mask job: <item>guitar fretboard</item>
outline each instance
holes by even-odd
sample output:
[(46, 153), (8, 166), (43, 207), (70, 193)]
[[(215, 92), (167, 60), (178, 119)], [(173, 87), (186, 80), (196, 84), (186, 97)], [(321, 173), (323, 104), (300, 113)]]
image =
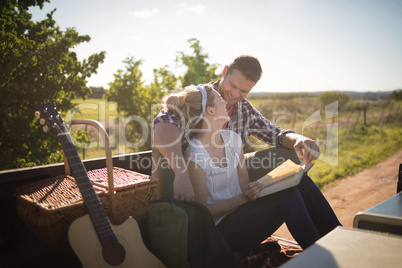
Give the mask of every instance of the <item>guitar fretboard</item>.
[(109, 220), (101, 203), (87, 175), (87, 171), (80, 158), (69, 133), (65, 132), (58, 135), (69, 164), (71, 168), (87, 209), (92, 221), (95, 230), (102, 245), (110, 241), (118, 241), (114, 233)]

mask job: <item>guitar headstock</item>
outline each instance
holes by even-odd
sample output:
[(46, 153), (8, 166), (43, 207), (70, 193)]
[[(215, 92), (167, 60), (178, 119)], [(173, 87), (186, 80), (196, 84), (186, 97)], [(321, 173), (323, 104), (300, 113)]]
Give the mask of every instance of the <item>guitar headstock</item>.
[(41, 103), (36, 105), (39, 110), (40, 111), (35, 113), (37, 117), (41, 117), (40, 122), (42, 124), (47, 123), (48, 127), (48, 129), (56, 134), (63, 133), (67, 132), (67, 129), (65, 125), (55, 104), (53, 103), (47, 103), (45, 104)]

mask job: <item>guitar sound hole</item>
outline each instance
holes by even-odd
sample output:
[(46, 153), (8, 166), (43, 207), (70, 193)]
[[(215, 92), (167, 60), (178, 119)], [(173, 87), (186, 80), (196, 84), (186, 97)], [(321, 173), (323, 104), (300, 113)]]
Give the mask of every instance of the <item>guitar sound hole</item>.
[(125, 259), (126, 253), (124, 247), (117, 241), (113, 241), (106, 243), (103, 247), (102, 252), (104, 260), (109, 264), (113, 266), (116, 266), (122, 264)]

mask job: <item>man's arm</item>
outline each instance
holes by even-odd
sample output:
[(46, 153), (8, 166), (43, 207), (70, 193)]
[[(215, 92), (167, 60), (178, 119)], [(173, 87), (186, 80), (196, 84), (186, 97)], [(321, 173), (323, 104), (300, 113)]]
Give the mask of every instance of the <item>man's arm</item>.
[(250, 120), (249, 130), (251, 135), (255, 135), (255, 136), (269, 144), (279, 146), (283, 146), (290, 149), (294, 149), (300, 157), (303, 157), (303, 162), (307, 164), (316, 159), (320, 156), (320, 150), (318, 146), (315, 141), (311, 139), (301, 135), (297, 134), (292, 131), (284, 131), (279, 127), (277, 125), (273, 124), (267, 119), (256, 109), (247, 101), (243, 101), (243, 106), (242, 112), (248, 116), (254, 118), (254, 120)]
[(294, 149), (300, 157), (303, 157), (303, 160), (304, 164), (307, 164), (318, 158), (320, 155), (320, 150), (318, 146), (315, 142), (315, 141), (299, 134), (293, 133), (287, 133), (283, 135), (282, 140), (282, 145), (287, 148), (292, 149)]
[(154, 143), (156, 147), (165, 158), (176, 175), (173, 183), (173, 187), (174, 197), (181, 200), (195, 200), (194, 191), (189, 178), (188, 171), (184, 157), (182, 151), (182, 145), (180, 129), (174, 124), (165, 122), (162, 122), (154, 125)]

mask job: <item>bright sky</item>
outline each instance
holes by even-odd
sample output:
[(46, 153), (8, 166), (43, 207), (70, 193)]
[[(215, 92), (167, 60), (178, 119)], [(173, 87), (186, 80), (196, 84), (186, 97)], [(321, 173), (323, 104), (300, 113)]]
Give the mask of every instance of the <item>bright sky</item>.
[(46, 3), (43, 10), (31, 9), (34, 20), (44, 19), (46, 13), (57, 8), (53, 18), (62, 30), (73, 27), (82, 35), (87, 34), (91, 37), (91, 42), (78, 46), (75, 50), (81, 60), (93, 53), (103, 51), (107, 52), (105, 61), (88, 81), (88, 86), (103, 86), (107, 88), (117, 70), (125, 67), (123, 60), (131, 55), (144, 61), (142, 67), (145, 83), (149, 84), (152, 79), (153, 69), (169, 65), (169, 69), (177, 74), (184, 74), (175, 64), (176, 51), (191, 52), (187, 39), (197, 38), (210, 58), (210, 63), (220, 64), (219, 72), (237, 56), (241, 54), (249, 54), (259, 58), (263, 69), (263, 76), (253, 90), (275, 92), (331, 90), (376, 91), (394, 90), (402, 88), (402, 0), (396, 0), (217, 0), (150, 0), (146, 1), (132, 0), (51, 0), (51, 3)]

